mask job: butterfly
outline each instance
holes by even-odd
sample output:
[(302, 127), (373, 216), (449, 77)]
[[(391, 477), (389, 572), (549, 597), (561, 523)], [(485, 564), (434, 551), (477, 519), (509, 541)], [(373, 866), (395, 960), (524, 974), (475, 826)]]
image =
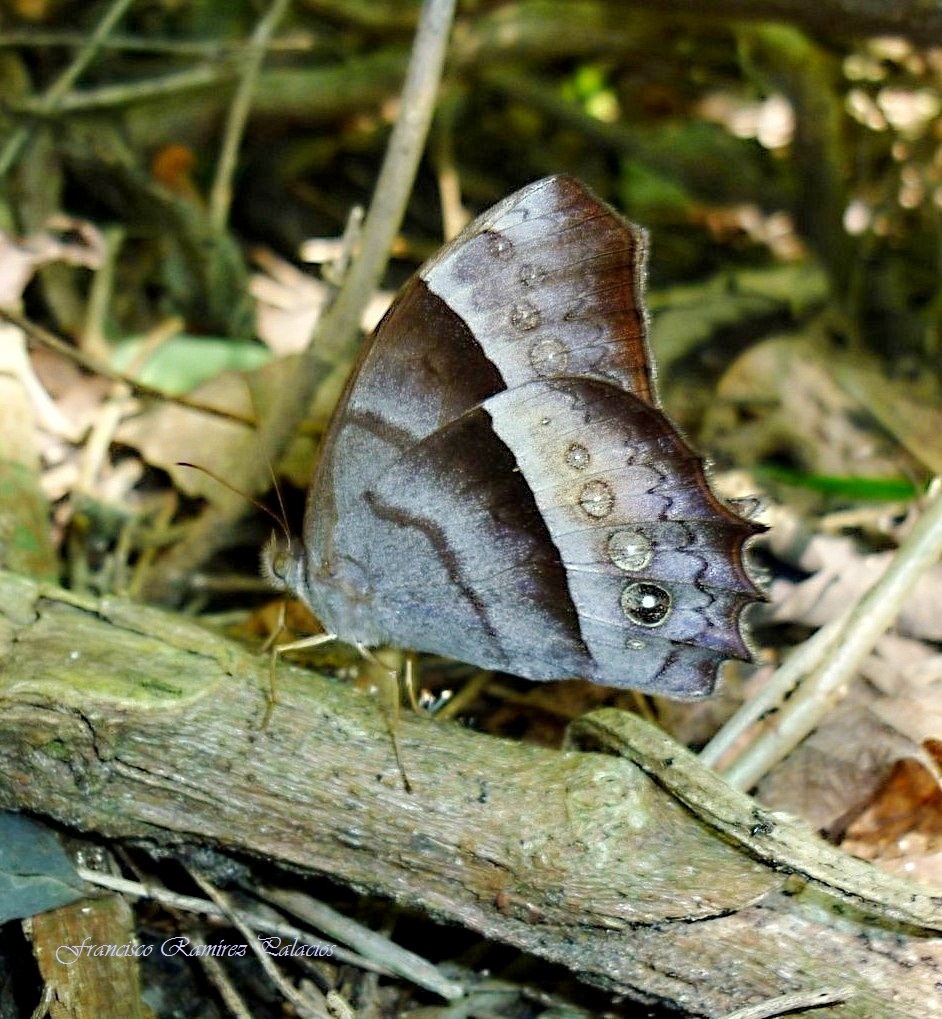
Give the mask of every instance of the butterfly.
[(764, 528), (742, 517), (712, 492), (702, 463), (660, 407), (655, 390), (643, 297), (647, 237), (574, 178), (553, 175), (523, 188), (479, 216), (407, 282), (363, 349), (329, 426), (308, 494), (302, 536), (267, 548), (262, 566), (274, 581), (303, 599), (331, 634), (361, 646), (391, 645), (429, 652), (536, 680), (573, 677), (685, 699), (712, 693), (723, 659), (751, 657), (742, 629), (744, 608), (762, 597), (746, 562), (745, 545)]

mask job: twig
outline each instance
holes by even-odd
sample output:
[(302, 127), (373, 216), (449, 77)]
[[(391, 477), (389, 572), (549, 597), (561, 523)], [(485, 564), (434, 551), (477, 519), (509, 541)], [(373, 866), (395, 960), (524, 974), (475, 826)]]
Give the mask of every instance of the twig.
[(455, 123), (458, 101), (454, 95), (445, 97), (440, 106), (436, 120), (435, 159), (437, 170), (439, 197), (442, 213), (443, 233), (446, 240), (451, 241), (468, 223), (468, 215), (462, 204), (458, 169), (456, 164), (454, 146)]
[(801, 992), (784, 995), (727, 1014), (723, 1019), (768, 1019), (831, 1004), (841, 1004), (854, 995), (855, 989), (850, 986), (811, 992)]
[[(264, 900), (293, 913), (324, 934), (340, 943), (332, 946), (332, 959), (385, 976), (397, 975), (448, 1000), (456, 1000), (466, 993), (460, 984), (444, 976), (432, 963), (308, 896), (295, 892), (282, 892), (269, 888), (257, 892)], [(134, 897), (151, 899), (169, 908), (210, 917), (227, 918), (229, 914), (212, 900), (182, 894), (163, 888), (79, 867), (78, 874), (86, 882)], [(247, 928), (288, 939), (303, 940), (309, 936), (308, 930), (297, 927), (267, 908), (253, 910), (239, 904), (239, 914)], [(349, 951), (344, 945), (353, 946), (356, 951)]]
[(252, 36), (236, 93), (230, 106), (223, 138), (223, 142), (210, 199), (210, 219), (214, 232), (221, 233), (225, 228), (233, 195), (232, 180), (235, 172), (239, 148), (250, 109), (261, 66), (267, 52), (274, 31), (287, 10), (290, 0), (273, 0), (268, 12), (259, 22)]
[(816, 668), (823, 661), (849, 621), (851, 610), (847, 609), (842, 615), (828, 623), (791, 653), (757, 694), (744, 703), (713, 737), (697, 756), (704, 765), (717, 767), (726, 753), (739, 742), (752, 726), (774, 711), (780, 710), (787, 697), (802, 678)]
[(48, 117), (54, 112), (60, 115), (115, 109), (146, 101), (219, 85), (227, 82), (235, 76), (232, 66), (228, 63), (218, 62), (136, 81), (77, 90), (64, 97), (54, 111), (47, 108), (42, 99), (23, 98), (10, 102), (8, 108), (11, 113), (37, 118)]
[[(169, 909), (220, 919), (227, 919), (227, 913), (210, 899), (187, 895), (149, 884), (145, 884), (79, 866), (77, 870), (79, 877), (87, 883), (126, 895), (154, 901)], [(246, 909), (240, 906), (240, 913), (246, 923), (256, 932), (279, 935), (284, 938), (303, 940), (309, 936), (309, 932), (287, 922), (267, 909)], [(393, 971), (339, 945), (334, 945), (332, 958), (336, 961), (388, 976), (393, 975)]]
[(252, 1015), (225, 969), (215, 957), (205, 951), (207, 945), (203, 938), (195, 934), (190, 936), (190, 942), (198, 950), (197, 961), (224, 1003), (232, 1019), (252, 1019)]
[(105, 336), (105, 325), (114, 290), (117, 257), (123, 245), (126, 234), (125, 228), (120, 225), (112, 225), (103, 230), (104, 248), (102, 262), (92, 279), (84, 325), (77, 343), (84, 353), (105, 364), (111, 352)]
[[(233, 41), (160, 38), (148, 38), (131, 35), (114, 34), (102, 41), (99, 49), (105, 51), (126, 51), (149, 54), (166, 54), (177, 57), (198, 57), (214, 62), (229, 56), (239, 56), (252, 45)], [(0, 50), (29, 48), (48, 49), (54, 47), (76, 49), (86, 46), (88, 38), (86, 33), (63, 31), (30, 31), (0, 32)], [(268, 42), (268, 53), (308, 53), (318, 45), (318, 40), (311, 32)]]
[(424, 0), (411, 60), (401, 98), (401, 110), (392, 133), (363, 230), (361, 251), (335, 301), (323, 319), (314, 344), (330, 360), (330, 354), (342, 349), (357, 329), (363, 309), (378, 285), (387, 263), (389, 251), (403, 217), (430, 125), (444, 64), (450, 27), (454, 14), (455, 0)]
[[(246, 464), (245, 476), (237, 479), (239, 488), (249, 492), (259, 491), (269, 482), (267, 463), (277, 461), (303, 421), (326, 364), (336, 362), (340, 351), (348, 349), (358, 329), (362, 312), (380, 279), (407, 202), (430, 123), (445, 56), (455, 0), (425, 0), (401, 101), (402, 108), (390, 141), (363, 234), (361, 250), (334, 303), (322, 319), (300, 367), (293, 365), (286, 377), (276, 413), (268, 414), (258, 432), (260, 454), (256, 462)], [(223, 544), (232, 525), (244, 513), (246, 504), (243, 498), (223, 496), (216, 504), (205, 511), (186, 539), (161, 560), (146, 589), (147, 598), (179, 597), (184, 577)]]
[(207, 414), (211, 414), (238, 424), (255, 427), (255, 419), (181, 395), (171, 394), (136, 380), (121, 372), (112, 369), (109, 365), (69, 344), (17, 312), (0, 307), (0, 321), (4, 320), (21, 329), (31, 341), (39, 344), (95, 374), (114, 382), (124, 384), (134, 393), (155, 398), (163, 403), (171, 403)]
[(466, 993), (460, 984), (447, 978), (428, 960), (396, 944), (386, 937), (339, 913), (321, 902), (299, 892), (264, 889), (259, 893), (266, 900), (295, 915), (332, 938), (352, 947), (378, 964), (383, 970), (392, 971), (416, 985), (433, 991), (447, 1000), (459, 999)]
[(281, 972), (259, 943), (251, 937), (253, 932), (229, 904), (226, 897), (209, 882), (196, 873), (191, 871), (191, 876), (204, 893), (222, 909), (234, 926), (242, 933), (262, 968), (284, 996), (297, 1011), (300, 1016), (318, 1019), (331, 1019), (323, 994), (317, 988), (309, 987), (306, 993), (298, 990)]

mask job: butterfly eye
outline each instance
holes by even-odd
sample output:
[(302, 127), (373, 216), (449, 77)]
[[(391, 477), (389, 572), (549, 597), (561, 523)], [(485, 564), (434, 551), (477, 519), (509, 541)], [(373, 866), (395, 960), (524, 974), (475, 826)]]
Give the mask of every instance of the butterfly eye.
[(291, 555), (290, 550), (284, 541), (277, 534), (272, 534), (262, 549), (261, 558), (261, 571), (264, 577), (275, 587), (282, 589), (287, 588), (291, 569)]

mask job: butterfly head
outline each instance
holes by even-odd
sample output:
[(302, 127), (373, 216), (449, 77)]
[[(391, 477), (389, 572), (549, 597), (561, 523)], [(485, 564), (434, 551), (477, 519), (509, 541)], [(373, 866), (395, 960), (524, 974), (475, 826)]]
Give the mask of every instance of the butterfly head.
[(262, 549), (260, 566), (262, 574), (273, 587), (302, 597), (305, 589), (304, 574), (305, 553), (302, 542), (296, 538), (285, 538), (277, 534), (273, 533)]
[(388, 634), (373, 621), (372, 593), (362, 574), (362, 569), (352, 560), (342, 557), (339, 563), (325, 559), (315, 569), (300, 538), (287, 538), (273, 533), (261, 553), (261, 572), (272, 586), (295, 596), (307, 605), (325, 628), (348, 642), (374, 646), (388, 642)]

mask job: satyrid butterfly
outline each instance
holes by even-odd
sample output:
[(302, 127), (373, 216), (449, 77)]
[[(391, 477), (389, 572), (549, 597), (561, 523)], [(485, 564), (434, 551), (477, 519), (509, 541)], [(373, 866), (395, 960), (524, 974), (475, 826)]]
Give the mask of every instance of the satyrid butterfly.
[(333, 417), (309, 491), (302, 538), (267, 551), (267, 573), (307, 603), (328, 631), (353, 644), (397, 646), (431, 652), (537, 680), (573, 677), (680, 698), (709, 695), (722, 659), (750, 657), (740, 626), (744, 607), (761, 598), (744, 561), (744, 545), (763, 528), (742, 518), (712, 493), (702, 464), (658, 405), (648, 351), (643, 293), (646, 237), (572, 177), (554, 176), (528, 185), (481, 215), (408, 281), (363, 350)]

